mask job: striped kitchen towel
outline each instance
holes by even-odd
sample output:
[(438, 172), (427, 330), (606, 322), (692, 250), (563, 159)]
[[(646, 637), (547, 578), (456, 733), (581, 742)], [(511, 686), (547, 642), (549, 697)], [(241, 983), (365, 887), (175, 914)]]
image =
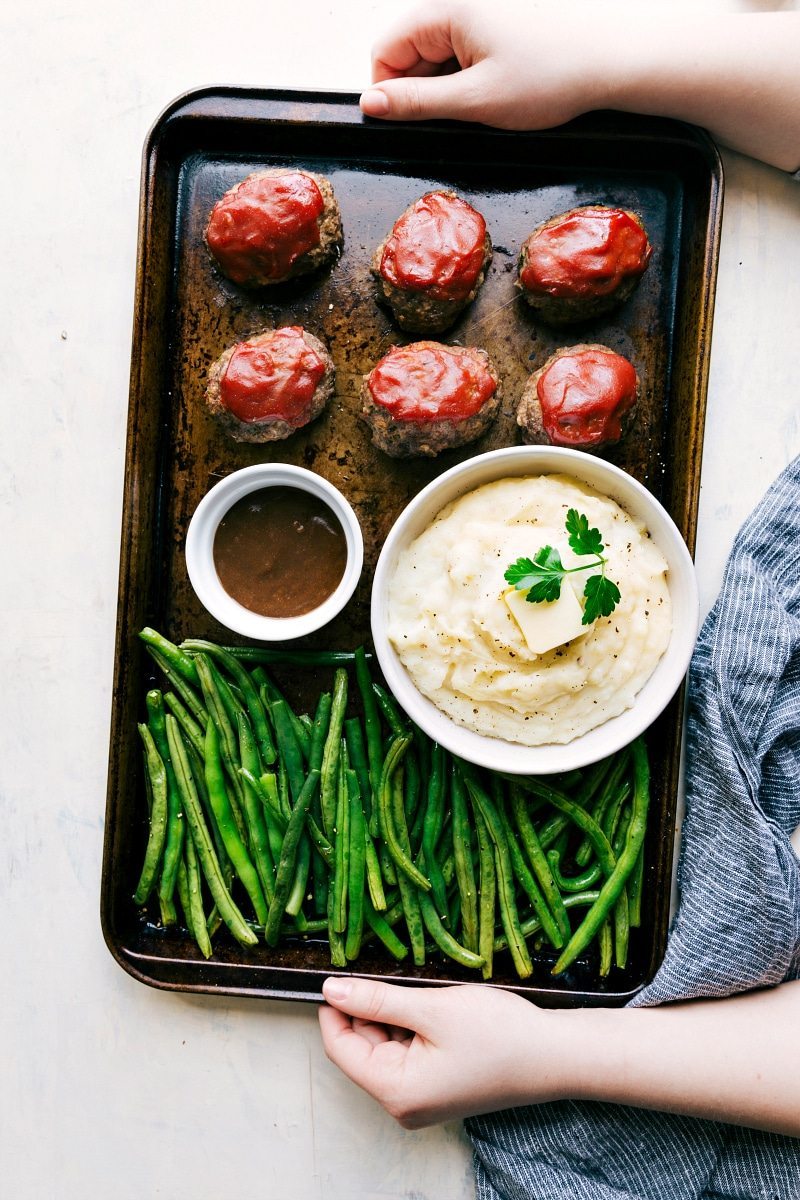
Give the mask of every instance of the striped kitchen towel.
[[(687, 804), (678, 877), (679, 901), (664, 961), (654, 980), (632, 1001), (637, 1007), (697, 997), (722, 997), (800, 977), (800, 865), (789, 840), (800, 819), (800, 457), (785, 470), (739, 532), (727, 566), (719, 599), (703, 625), (690, 669), (687, 745)], [(560, 1102), (493, 1114), (467, 1122), (473, 1144), (479, 1200), (784, 1200), (800, 1197), (800, 1140), (718, 1123), (600, 1103)]]

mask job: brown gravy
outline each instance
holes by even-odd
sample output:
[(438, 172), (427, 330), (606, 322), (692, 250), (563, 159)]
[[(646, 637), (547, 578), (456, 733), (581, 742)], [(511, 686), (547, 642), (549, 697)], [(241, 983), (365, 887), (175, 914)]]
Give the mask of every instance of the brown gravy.
[(302, 615), (318, 607), (335, 591), (343, 576), (346, 564), (347, 550), (345, 534), (336, 516), (323, 501), (307, 492), (288, 486), (275, 486), (260, 489), (245, 496), (230, 508), (217, 528), (213, 550), (214, 562), (221, 583), (229, 595), (249, 610), (268, 617), (285, 618)]

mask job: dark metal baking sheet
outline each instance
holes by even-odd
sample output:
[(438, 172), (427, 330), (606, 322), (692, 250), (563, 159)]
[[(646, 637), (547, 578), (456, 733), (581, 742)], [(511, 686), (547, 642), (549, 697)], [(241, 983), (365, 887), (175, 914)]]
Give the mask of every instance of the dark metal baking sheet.
[[(144, 983), (179, 990), (319, 999), (321, 980), (330, 972), (326, 942), (298, 941), (272, 951), (262, 943), (246, 952), (220, 930), (213, 960), (205, 963), (191, 940), (136, 911), (131, 900), (147, 834), (136, 727), (153, 674), (136, 632), (148, 623), (179, 640), (188, 635), (233, 640), (201, 607), (188, 582), (182, 553), (188, 521), (199, 500), (218, 478), (255, 461), (287, 461), (310, 467), (346, 493), (363, 523), (366, 557), (363, 582), (340, 618), (307, 643), (349, 648), (368, 638), (369, 589), (375, 560), (388, 529), (409, 498), (438, 473), (469, 455), (519, 441), (514, 406), (529, 373), (558, 346), (580, 341), (602, 341), (632, 358), (644, 388), (634, 431), (607, 456), (646, 484), (665, 505), (693, 549), (722, 194), (720, 158), (704, 133), (678, 123), (602, 113), (547, 133), (519, 134), (454, 123), (394, 125), (365, 121), (351, 95), (211, 89), (182, 96), (156, 121), (144, 151), (102, 895), (102, 923), (107, 944), (120, 965)], [(356, 413), (360, 380), (390, 345), (410, 341), (375, 302), (368, 269), (372, 251), (408, 202), (435, 185), (455, 188), (485, 214), (496, 250), (486, 282), (476, 302), (442, 340), (483, 346), (503, 377), (503, 409), (493, 429), (478, 442), (430, 461), (393, 461), (376, 451)], [(343, 215), (346, 245), (335, 269), (257, 293), (246, 293), (219, 275), (201, 238), (208, 211), (221, 193), (252, 170), (275, 163), (320, 170), (332, 180)], [(609, 317), (556, 333), (540, 322), (514, 295), (514, 268), (520, 243), (537, 223), (561, 210), (595, 201), (631, 207), (641, 214), (655, 248), (651, 265), (633, 298)], [(208, 366), (226, 346), (265, 328), (301, 323), (328, 342), (337, 372), (337, 392), (325, 415), (287, 441), (257, 447), (232, 443), (211, 420), (201, 403)], [(677, 697), (647, 736), (653, 768), (654, 810), (648, 833), (644, 922), (632, 937), (630, 966), (598, 983), (596, 961), (579, 962), (557, 983), (549, 977), (547, 955), (538, 960), (534, 978), (522, 985), (500, 957), (495, 981), (545, 1004), (622, 1003), (651, 978), (664, 953), (680, 751), (681, 701)], [(414, 982), (447, 982), (469, 977), (446, 960), (417, 971), (372, 951), (358, 960), (358, 972)], [(298, 702), (318, 694), (326, 673), (296, 672), (278, 679)]]

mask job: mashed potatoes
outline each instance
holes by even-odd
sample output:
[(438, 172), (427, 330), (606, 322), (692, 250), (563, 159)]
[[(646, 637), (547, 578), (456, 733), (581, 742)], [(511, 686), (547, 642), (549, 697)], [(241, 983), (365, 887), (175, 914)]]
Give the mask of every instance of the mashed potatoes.
[[(389, 637), (418, 688), (452, 719), (478, 733), (528, 745), (566, 743), (628, 709), (667, 648), (671, 631), (671, 604), (665, 578), (667, 564), (644, 528), (610, 499), (564, 475), (504, 479), (482, 486), (444, 508), (428, 529), (402, 553), (389, 588)], [(564, 523), (569, 508), (577, 509), (603, 534), (607, 576), (618, 584), (622, 598), (610, 617), (598, 619), (584, 635), (539, 656), (531, 652), (503, 597), (508, 588), (503, 571), (520, 556), (531, 557), (546, 544), (558, 548), (565, 568), (592, 561), (577, 558), (569, 547)], [(590, 572), (567, 576), (561, 587), (574, 586), (579, 595)]]

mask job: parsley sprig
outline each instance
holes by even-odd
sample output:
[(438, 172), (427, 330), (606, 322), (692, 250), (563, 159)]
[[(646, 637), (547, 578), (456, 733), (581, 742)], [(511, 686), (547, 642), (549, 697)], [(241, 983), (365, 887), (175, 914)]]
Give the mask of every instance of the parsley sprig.
[(569, 509), (565, 523), (569, 544), (576, 555), (592, 557), (594, 561), (570, 568), (564, 568), (558, 549), (548, 545), (539, 550), (533, 558), (521, 557), (508, 567), (504, 574), (506, 581), (518, 590), (527, 590), (526, 600), (533, 603), (555, 601), (560, 597), (562, 581), (567, 574), (586, 571), (600, 566), (600, 573), (592, 575), (586, 580), (583, 594), (585, 601), (582, 619), (582, 625), (590, 625), (600, 616), (609, 616), (615, 609), (621, 597), (618, 586), (606, 576), (607, 561), (603, 554), (604, 547), (601, 532), (597, 529), (589, 526), (588, 518), (574, 509)]

